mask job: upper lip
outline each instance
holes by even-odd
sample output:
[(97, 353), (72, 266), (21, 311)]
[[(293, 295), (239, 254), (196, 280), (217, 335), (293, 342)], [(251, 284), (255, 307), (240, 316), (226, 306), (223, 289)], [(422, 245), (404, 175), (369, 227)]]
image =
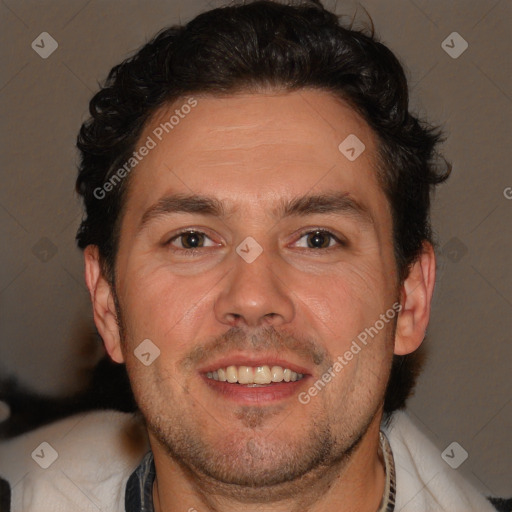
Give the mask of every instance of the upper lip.
[(302, 365), (283, 358), (279, 358), (274, 355), (254, 354), (250, 355), (246, 353), (240, 353), (238, 354), (232, 354), (224, 356), (199, 368), (199, 373), (206, 373), (215, 371), (221, 368), (226, 368), (229, 366), (246, 366), (255, 367), (267, 365), (271, 367), (274, 366), (280, 366), (283, 368), (287, 368), (297, 373), (300, 373), (304, 375), (309, 375), (310, 373), (306, 367)]

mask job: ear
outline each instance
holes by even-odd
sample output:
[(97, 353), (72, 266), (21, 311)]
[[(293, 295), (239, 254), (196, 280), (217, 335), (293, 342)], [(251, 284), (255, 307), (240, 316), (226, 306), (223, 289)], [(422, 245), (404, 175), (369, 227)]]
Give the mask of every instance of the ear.
[(432, 299), (435, 281), (435, 254), (432, 245), (425, 241), (420, 255), (417, 261), (411, 266), (410, 271), (402, 286), (401, 293), (401, 303), (402, 307), (397, 322), (394, 353), (398, 355), (404, 355), (415, 351), (423, 341), (430, 316)]
[(109, 284), (103, 275), (100, 264), (98, 246), (90, 245), (84, 249), (85, 271), (85, 279), (90, 295), (93, 308), (94, 320), (97, 328), (103, 340), (106, 349), (111, 358), (116, 362), (120, 363), (124, 362), (116, 313), (112, 292)]

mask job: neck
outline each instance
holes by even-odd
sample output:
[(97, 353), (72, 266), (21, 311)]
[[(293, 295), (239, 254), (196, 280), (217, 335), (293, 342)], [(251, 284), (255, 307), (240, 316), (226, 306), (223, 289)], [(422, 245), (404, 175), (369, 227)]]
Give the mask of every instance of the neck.
[(320, 468), (296, 481), (269, 488), (236, 488), (232, 485), (225, 484), (196, 473), (173, 459), (155, 439), (150, 438), (155, 461), (156, 475), (153, 490), (155, 512), (176, 512), (186, 510), (201, 512), (237, 512), (242, 509), (248, 512), (260, 511), (263, 504), (267, 512), (328, 512), (335, 509), (344, 512), (352, 511), (377, 512), (383, 495), (385, 484), (385, 463), (379, 448), (379, 431), (382, 414), (377, 414), (365, 434), (348, 458), (344, 458), (327, 468)]

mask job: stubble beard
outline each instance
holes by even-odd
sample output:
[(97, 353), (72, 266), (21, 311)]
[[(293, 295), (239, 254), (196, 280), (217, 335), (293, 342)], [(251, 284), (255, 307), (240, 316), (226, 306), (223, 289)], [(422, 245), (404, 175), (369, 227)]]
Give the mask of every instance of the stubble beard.
[[(176, 408), (171, 405), (183, 403), (183, 397), (173, 396), (172, 386), (168, 386), (169, 376), (152, 373), (150, 379), (144, 368), (131, 358), (127, 358), (127, 368), (133, 392), (149, 432), (168, 455), (192, 481), (201, 481), (204, 489), (248, 503), (262, 503), (291, 498), (304, 491), (305, 486), (324, 481), (326, 490), (332, 480), (349, 465), (351, 456), (365, 436), (382, 406), (383, 396), (376, 398), (372, 410), (346, 411), (350, 419), (344, 432), (336, 434), (332, 428), (336, 422), (328, 414), (311, 420), (302, 436), (293, 438), (279, 437), (279, 427), (265, 435), (258, 434), (256, 429), (250, 430), (250, 425), (264, 426), (268, 418), (265, 412), (254, 407), (240, 407), (234, 414), (246, 428), (233, 435), (231, 430), (220, 430), (215, 444), (206, 439), (200, 423), (184, 407)], [(127, 347), (127, 331), (117, 297), (114, 297), (122, 344)], [(201, 405), (197, 402), (196, 409), (201, 409)], [(394, 336), (394, 329), (388, 335)]]
[[(308, 488), (328, 488), (331, 481), (343, 472), (350, 462), (351, 456), (362, 440), (380, 409), (380, 403), (372, 410), (366, 410), (365, 415), (347, 413), (346, 427), (341, 434), (334, 418), (326, 414), (312, 419), (303, 427), (302, 432), (294, 432), (284, 416), (282, 434), (279, 426), (262, 434), (272, 415), (254, 407), (239, 407), (233, 412), (236, 419), (223, 425), (211, 416), (201, 420), (190, 411), (205, 413), (206, 404), (196, 403), (194, 407), (172, 406), (183, 402), (184, 397), (190, 401), (196, 400), (188, 394), (173, 397), (172, 386), (167, 385), (170, 377), (147, 379), (147, 375), (140, 373), (140, 365), (128, 370), (136, 399), (145, 420), (148, 431), (173, 462), (178, 465), (191, 482), (200, 482), (204, 495), (219, 495), (247, 503), (262, 503), (294, 498)], [(205, 432), (204, 421), (209, 421), (209, 431)]]

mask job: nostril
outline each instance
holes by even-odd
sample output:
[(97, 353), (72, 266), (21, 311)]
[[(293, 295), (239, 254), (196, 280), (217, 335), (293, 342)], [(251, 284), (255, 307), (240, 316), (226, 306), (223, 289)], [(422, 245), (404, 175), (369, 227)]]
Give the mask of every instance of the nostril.
[(234, 326), (238, 326), (239, 323), (242, 316), (239, 314), (235, 314), (231, 313), (227, 315), (228, 322), (234, 325)]

